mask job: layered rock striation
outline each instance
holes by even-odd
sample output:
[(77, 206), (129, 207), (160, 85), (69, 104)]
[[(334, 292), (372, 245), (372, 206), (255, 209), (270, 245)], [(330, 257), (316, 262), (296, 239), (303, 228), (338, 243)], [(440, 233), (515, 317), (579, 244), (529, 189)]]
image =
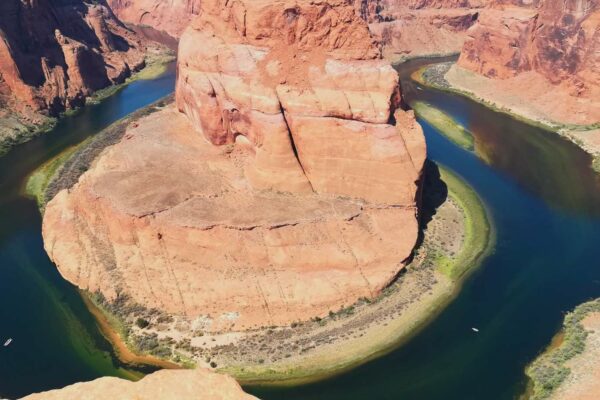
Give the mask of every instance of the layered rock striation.
[(107, 0), (109, 5), (121, 20), (134, 25), (143, 26), (148, 26), (160, 31), (163, 31), (176, 38), (180, 37), (184, 30), (194, 17), (199, 14), (201, 7), (201, 0), (171, 0), (167, 1), (161, 0)]
[[(600, 121), (600, 4), (597, 0), (542, 0), (534, 4), (499, 4), (484, 13), (477, 23), (470, 31), (458, 62), (459, 67), (490, 79), (504, 82), (504, 90), (512, 95), (526, 97), (531, 94), (531, 101), (547, 114), (572, 123), (587, 124)], [(564, 103), (565, 107), (554, 107), (552, 98), (545, 98), (544, 93), (553, 93), (555, 103)], [(524, 82), (529, 87), (523, 91)], [(462, 82), (456, 77), (457, 84)]]
[(26, 116), (41, 110), (53, 116), (69, 108), (82, 105), (87, 97), (95, 91), (110, 85), (123, 82), (131, 73), (144, 65), (144, 47), (134, 35), (118, 21), (103, 1), (65, 0), (45, 0), (33, 1), (7, 0), (0, 3), (0, 101), (1, 106)]
[[(396, 61), (403, 58), (455, 53), (459, 53), (466, 38), (466, 30), (471, 27), (476, 20), (482, 7), (490, 2), (486, 0), (353, 0), (358, 14), (369, 23), (370, 30), (383, 47), (386, 58)], [(172, 0), (167, 2), (159, 0), (108, 0), (110, 5), (121, 20), (136, 25), (146, 25), (166, 32), (175, 37), (180, 37), (186, 27), (194, 17), (200, 13), (202, 9), (200, 0)]]
[(357, 6), (361, 14), (369, 23), (370, 30), (382, 45), (384, 54), (387, 58), (393, 61), (421, 56), (442, 55), (460, 52), (466, 37), (466, 32), (477, 20), (483, 8), (488, 2), (484, 0), (357, 0)]
[(412, 113), (399, 109), (398, 75), (381, 57), (364, 21), (356, 13), (353, 3), (344, 0), (283, 2), (270, 0), (238, 2), (206, 0), (200, 15), (181, 36), (175, 106), (168, 107), (130, 126), (123, 141), (105, 151), (72, 189), (60, 192), (47, 206), (43, 226), (45, 247), (65, 278), (86, 290), (100, 292), (110, 301), (122, 295), (139, 304), (185, 318), (194, 330), (215, 331), (242, 330), (289, 323), (327, 314), (362, 297), (374, 297), (401, 272), (416, 242), (418, 231), (416, 214), (425, 150), (424, 136)]
[(245, 393), (237, 382), (232, 378), (211, 372), (205, 369), (197, 369), (193, 370), (162, 370), (151, 374), (136, 382), (131, 382), (123, 379), (112, 377), (103, 377), (93, 381), (74, 384), (61, 389), (38, 393), (27, 396), (21, 400), (101, 400), (109, 398), (124, 400), (136, 400), (140, 399), (151, 400), (193, 400), (197, 399), (210, 400), (256, 400), (256, 398)]

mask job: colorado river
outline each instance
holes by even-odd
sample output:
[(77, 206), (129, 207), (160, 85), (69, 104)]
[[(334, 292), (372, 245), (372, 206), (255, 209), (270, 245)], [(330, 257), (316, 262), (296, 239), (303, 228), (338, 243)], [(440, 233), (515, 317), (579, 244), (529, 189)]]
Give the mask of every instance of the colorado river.
[(14, 339), (9, 346), (0, 348), (0, 398), (12, 398), (106, 375), (112, 375), (132, 378), (141, 373), (122, 368), (112, 353), (109, 343), (103, 338), (75, 288), (62, 279), (44, 251), (41, 233), (41, 218), (35, 201), (23, 197), (21, 193), (27, 177), (35, 168), (65, 149), (100, 131), (113, 122), (173, 92), (175, 77), (175, 64), (171, 63), (166, 73), (155, 79), (135, 81), (100, 104), (86, 107), (75, 115), (63, 118), (54, 130), (24, 145), (17, 147), (0, 159), (0, 340)]
[[(560, 326), (564, 312), (591, 298), (600, 296), (600, 247), (596, 244), (600, 233), (600, 182), (590, 167), (590, 157), (574, 145), (554, 134), (520, 123), (464, 98), (424, 88), (418, 90), (407, 78), (419, 63), (410, 63), (402, 66), (403, 91), (408, 100), (424, 100), (445, 111), (475, 134), (475, 153), (459, 149), (424, 122), (429, 158), (445, 165), (460, 175), (477, 190), (493, 216), (497, 237), (496, 250), (466, 282), (460, 294), (437, 319), (401, 348), (340, 376), (310, 385), (286, 388), (248, 387), (249, 391), (265, 400), (286, 399), (316, 400), (321, 399), (420, 399), (513, 399), (523, 391), (525, 384), (524, 367), (543, 349)], [(173, 91), (174, 83), (174, 65), (158, 79), (134, 82), (100, 105), (87, 107), (76, 115), (62, 119), (54, 131), (14, 150), (0, 160), (0, 342), (13, 337), (12, 345), (0, 349), (0, 397), (16, 397), (106, 375), (134, 377), (140, 372), (126, 370), (117, 362), (75, 289), (62, 279), (44, 252), (41, 235), (41, 221), (35, 202), (20, 195), (26, 177), (35, 168), (67, 147), (77, 143), (126, 115)]]
[(403, 92), (408, 101), (423, 100), (446, 112), (473, 133), (475, 138), (475, 154), (459, 148), (422, 121), (428, 148), (428, 158), (445, 165), (460, 175), (475, 188), (486, 204), (493, 218), (497, 236), (496, 250), (466, 282), (460, 294), (437, 319), (401, 348), (336, 378), (305, 386), (289, 388), (246, 388), (265, 400), (291, 399), (314, 400), (392, 399), (397, 400), (491, 400), (514, 399), (524, 391), (526, 383), (524, 368), (550, 341), (561, 325), (564, 313), (584, 301), (600, 296), (600, 248), (597, 241), (600, 236), (600, 181), (590, 167), (591, 158), (576, 146), (554, 134), (529, 126), (490, 110), (466, 98), (416, 86), (409, 79), (410, 73), (424, 62), (405, 63), (400, 69)]

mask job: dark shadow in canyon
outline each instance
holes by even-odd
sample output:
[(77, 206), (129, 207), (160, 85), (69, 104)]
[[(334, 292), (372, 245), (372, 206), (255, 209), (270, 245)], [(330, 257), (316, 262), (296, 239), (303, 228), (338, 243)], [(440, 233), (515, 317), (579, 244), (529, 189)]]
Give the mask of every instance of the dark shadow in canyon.
[(427, 159), (425, 163), (423, 174), (423, 186), (422, 191), (421, 206), (419, 214), (419, 231), (416, 248), (420, 247), (424, 239), (424, 235), (428, 225), (436, 214), (438, 209), (446, 200), (448, 196), (448, 189), (446, 184), (441, 178), (439, 168), (435, 162)]

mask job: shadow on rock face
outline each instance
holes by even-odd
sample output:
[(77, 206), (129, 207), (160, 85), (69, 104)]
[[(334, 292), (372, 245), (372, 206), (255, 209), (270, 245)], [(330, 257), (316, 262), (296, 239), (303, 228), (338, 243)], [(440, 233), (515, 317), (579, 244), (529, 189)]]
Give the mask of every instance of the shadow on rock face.
[(417, 248), (422, 244), (424, 237), (424, 233), (429, 223), (433, 218), (436, 213), (438, 208), (445, 202), (448, 196), (448, 189), (446, 183), (442, 180), (438, 166), (432, 160), (426, 160), (424, 168), (423, 179), (424, 179), (423, 188), (421, 209), (420, 214), (418, 243), (417, 241)]

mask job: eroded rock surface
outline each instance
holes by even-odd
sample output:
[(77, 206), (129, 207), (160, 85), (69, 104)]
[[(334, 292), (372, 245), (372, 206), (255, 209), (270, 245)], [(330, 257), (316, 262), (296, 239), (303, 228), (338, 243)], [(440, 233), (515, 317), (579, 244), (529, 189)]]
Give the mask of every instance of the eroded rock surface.
[(82, 105), (86, 96), (97, 90), (115, 83), (121, 83), (133, 72), (144, 65), (144, 48), (137, 38), (117, 20), (103, 1), (63, 0), (41, 0), (37, 1), (5, 0), (0, 3), (0, 100), (0, 106), (27, 116), (36, 111), (46, 110), (51, 114), (56, 114), (68, 108)]
[(478, 22), (469, 32), (469, 38), (465, 43), (458, 63), (459, 67), (475, 72), (485, 77), (497, 80), (505, 80), (506, 92), (517, 92), (519, 88), (527, 94), (521, 83), (513, 84), (523, 74), (529, 74), (527, 80), (535, 87), (547, 86), (542, 91), (558, 92), (577, 99), (567, 102), (576, 102), (575, 106), (565, 107), (564, 118), (568, 118), (570, 114), (577, 113), (582, 114), (577, 119), (579, 123), (591, 123), (600, 121), (600, 13), (599, 2), (595, 0), (562, 1), (558, 0), (542, 0), (536, 5), (498, 5), (482, 15)]
[(148, 26), (167, 33), (176, 38), (180, 36), (194, 16), (198, 15), (200, 11), (201, 0), (172, 0), (168, 1), (160, 0), (107, 0), (109, 5), (121, 20), (135, 25)]
[(357, 0), (357, 5), (362, 15), (369, 23), (369, 27), (374, 36), (383, 46), (384, 56), (393, 61), (413, 57), (450, 54), (460, 52), (466, 37), (466, 31), (475, 23), (483, 8), (490, 1), (482, 0)]
[(280, 325), (319, 316), (380, 292), (402, 269), (416, 241), (419, 181), (425, 157), (425, 141), (412, 113), (399, 110), (398, 74), (381, 58), (364, 21), (356, 15), (353, 3), (342, 0), (285, 2), (266, 0), (241, 2), (204, 1), (202, 12), (181, 38), (178, 67), (177, 107), (171, 106), (130, 126), (124, 140), (107, 150), (70, 191), (62, 191), (47, 205), (43, 226), (46, 249), (64, 277), (82, 288), (103, 293), (110, 300), (124, 294), (139, 304), (187, 318), (196, 330), (221, 331)]
[(148, 400), (193, 400), (197, 399), (208, 400), (256, 400), (256, 398), (243, 392), (240, 386), (234, 379), (224, 375), (214, 373), (204, 369), (197, 369), (193, 370), (161, 370), (147, 376), (137, 382), (131, 382), (123, 379), (112, 377), (103, 377), (93, 381), (74, 384), (64, 388), (30, 395), (21, 400), (102, 400), (106, 399), (135, 400), (141, 399)]

